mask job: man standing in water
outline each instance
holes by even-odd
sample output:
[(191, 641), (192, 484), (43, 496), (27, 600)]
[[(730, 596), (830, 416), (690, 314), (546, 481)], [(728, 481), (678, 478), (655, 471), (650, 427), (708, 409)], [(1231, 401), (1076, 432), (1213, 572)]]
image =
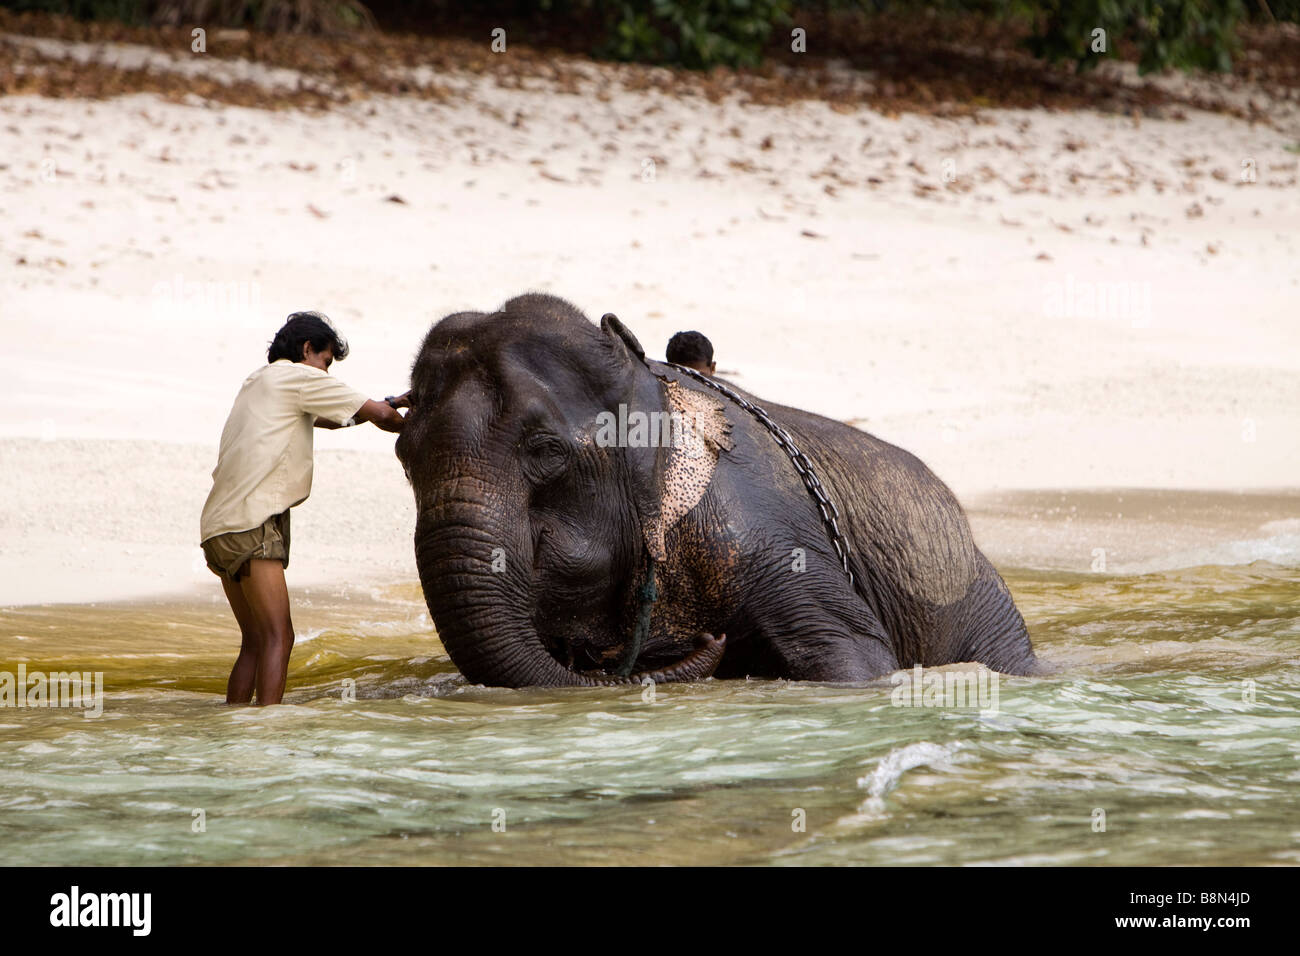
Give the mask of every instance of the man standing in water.
[(310, 493), (313, 468), (313, 427), (340, 428), (367, 421), (388, 432), (400, 433), (405, 419), (396, 409), (409, 406), (407, 395), (374, 402), (328, 374), (332, 361), (345, 359), (349, 348), (323, 314), (297, 311), (276, 334), (268, 350), (268, 364), (253, 372), (244, 382), (223, 429), (212, 489), (202, 510), (200, 535), (208, 567), (219, 576), (242, 635), (241, 648), (228, 682), (227, 703), (249, 703), (255, 691), (258, 705), (276, 704), (282, 700), (294, 637), (284, 572), (289, 562), (289, 509), (305, 500)]

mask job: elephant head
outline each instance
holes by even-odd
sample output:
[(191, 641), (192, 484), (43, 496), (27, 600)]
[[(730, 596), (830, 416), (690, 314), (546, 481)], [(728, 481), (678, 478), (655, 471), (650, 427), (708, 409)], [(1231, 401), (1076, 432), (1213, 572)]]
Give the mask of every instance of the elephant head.
[(440, 637), (457, 667), (472, 681), (499, 686), (572, 685), (694, 679), (710, 675), (721, 659), (725, 639), (699, 635), (697, 647), (683, 634), (684, 657), (678, 664), (650, 673), (618, 678), (605, 674), (636, 651), (628, 644), (644, 605), (642, 587), (653, 559), (663, 560), (664, 447), (622, 447), (597, 440), (598, 420), (622, 406), (635, 409), (664, 409), (666, 385), (647, 368), (637, 340), (610, 315), (598, 329), (571, 304), (551, 296), (531, 294), (511, 299), (496, 313), (463, 312), (447, 316), (430, 328), (412, 369), (411, 409), (395, 449), (413, 489), (417, 508), (416, 557), (423, 591)]

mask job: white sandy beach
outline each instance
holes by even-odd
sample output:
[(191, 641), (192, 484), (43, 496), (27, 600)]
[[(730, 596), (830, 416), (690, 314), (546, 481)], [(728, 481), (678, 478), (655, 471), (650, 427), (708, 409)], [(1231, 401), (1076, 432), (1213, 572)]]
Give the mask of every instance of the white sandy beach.
[[(1300, 273), (1297, 269), (1297, 107), (1271, 104), (1274, 128), (1209, 113), (1141, 120), (1099, 113), (986, 110), (977, 120), (885, 115), (816, 103), (770, 107), (619, 90), (605, 101), (541, 88), (503, 89), (489, 77), (439, 77), (458, 92), (451, 103), (379, 96), (321, 114), (168, 103), (148, 94), (95, 102), (15, 96), (0, 101), (0, 604), (113, 600), (166, 593), (221, 596), (198, 551), (198, 520), (228, 405), (287, 312), (320, 308), (336, 321), (354, 350), (333, 374), (376, 397), (405, 390), (412, 355), (431, 322), (456, 309), (489, 309), (527, 289), (569, 297), (593, 318), (615, 311), (657, 358), (673, 331), (698, 328), (715, 342), (720, 372), (762, 397), (850, 421), (917, 454), (972, 505), (1017, 489), (1120, 488), (1256, 491), (1300, 486)], [(412, 502), (388, 435), (368, 428), (318, 434), (314, 495), (294, 513), (290, 585), (363, 586), (414, 579)], [(1252, 524), (1294, 535), (1294, 497), (1276, 496)], [(976, 536), (1010, 526), (976, 518)], [(1005, 535), (990, 554), (1015, 556)]]

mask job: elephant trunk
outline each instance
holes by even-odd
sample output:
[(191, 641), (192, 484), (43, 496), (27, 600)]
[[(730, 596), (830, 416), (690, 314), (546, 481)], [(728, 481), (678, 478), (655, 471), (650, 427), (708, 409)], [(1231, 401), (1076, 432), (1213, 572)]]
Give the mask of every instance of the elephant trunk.
[(525, 553), (515, 534), (506, 533), (507, 523), (493, 517), (502, 514), (501, 509), (449, 492), (430, 512), (421, 511), (416, 527), (416, 554), (422, 587), (438, 633), (454, 663), (468, 679), (476, 683), (517, 688), (531, 686), (593, 686), (639, 684), (648, 678), (656, 683), (702, 679), (711, 675), (721, 661), (726, 638), (702, 635), (699, 647), (677, 664), (664, 669), (622, 677), (579, 673), (564, 666), (546, 649), (527, 610), (530, 563), (518, 557)]

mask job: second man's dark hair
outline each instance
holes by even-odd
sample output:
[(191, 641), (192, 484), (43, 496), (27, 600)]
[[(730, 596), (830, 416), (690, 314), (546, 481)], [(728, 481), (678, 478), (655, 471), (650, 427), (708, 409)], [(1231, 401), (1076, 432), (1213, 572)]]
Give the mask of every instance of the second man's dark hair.
[(692, 363), (713, 364), (713, 347), (709, 339), (697, 331), (683, 331), (675, 334), (669, 341), (666, 352), (667, 361), (681, 366)]
[(292, 362), (303, 361), (303, 343), (310, 343), (313, 351), (320, 352), (331, 346), (334, 360), (343, 360), (349, 352), (348, 344), (323, 314), (313, 311), (304, 311), (291, 314), (284, 325), (275, 335), (268, 349), (268, 364), (284, 358)]

